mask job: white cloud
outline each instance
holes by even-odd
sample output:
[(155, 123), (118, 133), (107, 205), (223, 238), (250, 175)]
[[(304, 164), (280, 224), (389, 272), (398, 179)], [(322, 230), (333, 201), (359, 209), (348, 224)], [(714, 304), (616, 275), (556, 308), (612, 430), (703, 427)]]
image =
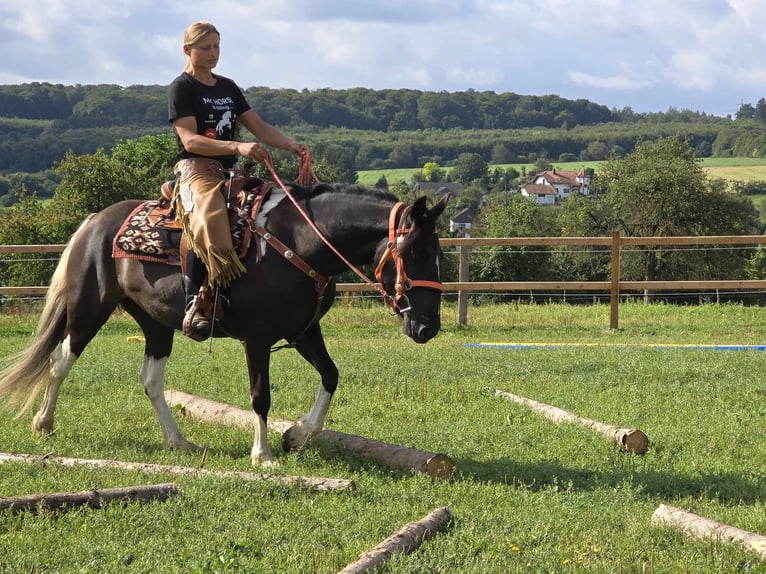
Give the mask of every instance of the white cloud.
[(682, 107), (687, 103), (709, 113), (734, 112), (739, 101), (756, 101), (766, 93), (762, 54), (766, 52), (766, 3), (761, 0), (455, 0), (389, 0), (163, 0), (104, 0), (95, 4), (88, 0), (0, 0), (0, 51), (7, 56), (0, 74), (0, 82), (47, 81), (65, 83), (167, 84), (184, 66), (181, 45), (184, 28), (193, 20), (208, 19), (222, 31), (222, 59), (217, 71), (233, 78), (245, 87), (256, 85), (302, 88), (334, 87), (405, 88), (455, 91), (473, 89), (587, 98), (603, 105), (649, 111), (645, 106)]
[(600, 89), (619, 90), (635, 90), (649, 86), (651, 82), (644, 80), (637, 80), (624, 75), (608, 76), (597, 76), (582, 72), (569, 72), (568, 77), (576, 84), (582, 86)]

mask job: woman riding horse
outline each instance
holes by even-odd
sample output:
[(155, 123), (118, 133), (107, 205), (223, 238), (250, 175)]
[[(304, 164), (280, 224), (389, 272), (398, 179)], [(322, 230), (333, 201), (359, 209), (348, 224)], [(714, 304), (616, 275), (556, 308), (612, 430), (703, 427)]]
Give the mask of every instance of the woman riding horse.
[(189, 60), (184, 71), (168, 87), (168, 114), (176, 132), (179, 154), (174, 169), (177, 179), (177, 212), (186, 231), (190, 247), (185, 264), (184, 286), (187, 302), (183, 333), (202, 341), (210, 335), (211, 326), (200, 308), (198, 293), (204, 281), (211, 289), (224, 287), (245, 271), (232, 245), (225, 201), (218, 190), (240, 156), (263, 162), (271, 156), (259, 143), (235, 141), (236, 122), (245, 127), (258, 139), (268, 145), (289, 151), (299, 156), (309, 151), (305, 145), (297, 142), (263, 120), (249, 105), (239, 87), (231, 79), (212, 73), (220, 57), (220, 33), (209, 22), (194, 22), (185, 31), (183, 50)]

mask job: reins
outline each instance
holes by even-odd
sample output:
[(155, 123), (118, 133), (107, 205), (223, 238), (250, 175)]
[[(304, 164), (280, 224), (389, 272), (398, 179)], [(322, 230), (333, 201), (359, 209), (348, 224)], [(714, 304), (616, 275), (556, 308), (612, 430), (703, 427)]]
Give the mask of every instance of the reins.
[[(391, 296), (387, 294), (380, 284), (375, 283), (345, 257), (340, 252), (322, 233), (308, 215), (284, 184), (276, 172), (271, 155), (269, 153), (264, 163), (269, 170), (274, 180), (280, 187), (290, 200), (315, 233), (349, 268), (369, 286), (373, 288), (381, 294), (387, 304), (391, 304), (392, 300)], [(296, 181), (299, 185), (306, 186), (313, 180), (319, 183), (319, 180), (311, 166), (311, 156), (308, 150), (302, 154), (298, 177)]]
[[(350, 269), (368, 285), (380, 293), (386, 305), (391, 307), (393, 311), (400, 313), (411, 309), (406, 292), (416, 286), (440, 291), (444, 290), (440, 281), (411, 279), (407, 276), (404, 266), (404, 261), (398, 251), (399, 247), (405, 236), (414, 229), (414, 223), (408, 228), (405, 222), (412, 208), (402, 202), (396, 202), (389, 213), (388, 240), (385, 251), (375, 269), (376, 284), (347, 259), (338, 250), (322, 233), (286, 187), (276, 172), (270, 153), (264, 162), (274, 179), (315, 233)], [(305, 187), (309, 185), (312, 180), (319, 181), (311, 165), (311, 155), (307, 149), (302, 156), (296, 183)], [(396, 270), (395, 295), (391, 296), (382, 288), (382, 272), (385, 264), (390, 258), (393, 262)], [(406, 299), (406, 306), (402, 307), (399, 303), (401, 299)]]

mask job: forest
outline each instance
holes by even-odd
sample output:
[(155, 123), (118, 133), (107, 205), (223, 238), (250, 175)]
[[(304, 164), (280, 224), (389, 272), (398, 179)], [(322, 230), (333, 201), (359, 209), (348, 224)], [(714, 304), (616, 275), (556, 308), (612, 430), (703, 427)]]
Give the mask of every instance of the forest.
[[(251, 87), (244, 90), (249, 103), (267, 121), (310, 145), (315, 154), (351, 173), (357, 170), (420, 167), (429, 162), (451, 167), (462, 154), (477, 154), (490, 164), (533, 162), (543, 158), (553, 161), (600, 160), (629, 153), (638, 142), (672, 136), (686, 140), (697, 157), (766, 157), (766, 99), (741, 105), (733, 116), (720, 117), (694, 111), (673, 109), (652, 113), (635, 113), (631, 108), (612, 109), (584, 99), (570, 100), (554, 95), (529, 95), (472, 91), (448, 93), (400, 89), (293, 90)], [(102, 148), (109, 154), (116, 143), (146, 136), (172, 133), (166, 117), (165, 86), (66, 85), (35, 83), (0, 86), (0, 198), (21, 186), (41, 197), (51, 197), (60, 180), (53, 169), (66, 153), (91, 154)]]

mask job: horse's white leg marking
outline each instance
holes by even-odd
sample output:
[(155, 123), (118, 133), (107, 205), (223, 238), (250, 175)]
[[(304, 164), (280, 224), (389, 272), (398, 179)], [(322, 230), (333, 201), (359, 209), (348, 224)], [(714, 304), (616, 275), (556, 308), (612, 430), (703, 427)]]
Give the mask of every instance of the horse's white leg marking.
[(61, 384), (67, 376), (78, 357), (71, 350), (70, 336), (58, 344), (50, 356), (50, 376), (41, 405), (33, 420), (33, 430), (46, 434), (52, 433), (54, 421), (54, 415)]
[(272, 453), (268, 443), (267, 426), (260, 416), (256, 415), (255, 429), (253, 446), (251, 452), (251, 461), (253, 466), (272, 466), (277, 463)]
[(164, 376), (168, 356), (158, 359), (145, 355), (140, 374), (145, 392), (151, 403), (160, 424), (166, 442), (171, 448), (180, 449), (196, 448), (196, 446), (185, 439), (180, 431), (164, 397)]
[(320, 386), (315, 402), (309, 413), (302, 415), (291, 431), (291, 437), (292, 447), (299, 448), (312, 438), (321, 432), (330, 404), (333, 395), (326, 391), (323, 386)]

